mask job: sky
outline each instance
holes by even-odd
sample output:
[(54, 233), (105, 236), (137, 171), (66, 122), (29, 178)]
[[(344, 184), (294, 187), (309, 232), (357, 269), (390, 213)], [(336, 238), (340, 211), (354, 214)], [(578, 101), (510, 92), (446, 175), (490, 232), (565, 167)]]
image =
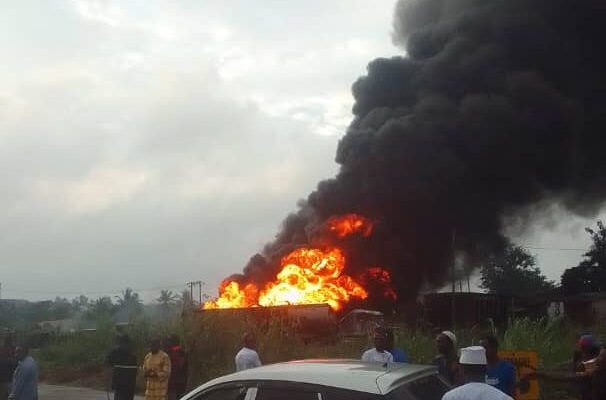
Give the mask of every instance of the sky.
[[(283, 218), (322, 180), (337, 172), (334, 157), (336, 146), (352, 116), (350, 86), (373, 58), (405, 54), (391, 43), (391, 20), (395, 0), (313, 0), (292, 2), (279, 0), (135, 1), (73, 0), (43, 1), (23, 0), (4, 4), (0, 19), (0, 47), (5, 53), (0, 68), (0, 274), (3, 298), (41, 299), (62, 297), (115, 295), (130, 286), (151, 302), (161, 289), (182, 290), (186, 281), (203, 280), (210, 295), (224, 276), (240, 271), (247, 260), (275, 235)], [(549, 217), (534, 224), (531, 233), (507, 228), (516, 242), (531, 246), (548, 278), (558, 280), (563, 269), (577, 264), (582, 251), (590, 242), (583, 229), (595, 219), (573, 218), (556, 209)]]

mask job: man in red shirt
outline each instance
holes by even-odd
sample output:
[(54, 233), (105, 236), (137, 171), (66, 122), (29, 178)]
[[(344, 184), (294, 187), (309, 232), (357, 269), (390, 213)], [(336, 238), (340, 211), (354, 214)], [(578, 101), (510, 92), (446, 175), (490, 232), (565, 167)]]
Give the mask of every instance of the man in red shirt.
[(186, 393), (188, 372), (188, 362), (187, 355), (180, 344), (179, 336), (173, 334), (167, 341), (166, 351), (170, 358), (171, 364), (171, 372), (168, 385), (168, 400), (175, 400), (181, 398)]

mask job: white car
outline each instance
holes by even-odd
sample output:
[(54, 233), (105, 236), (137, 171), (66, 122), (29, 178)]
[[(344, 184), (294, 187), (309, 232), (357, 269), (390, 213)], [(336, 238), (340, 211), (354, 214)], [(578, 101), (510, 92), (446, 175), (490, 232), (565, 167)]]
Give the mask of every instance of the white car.
[(383, 364), (362, 362), (357, 360), (307, 360), (274, 364), (247, 370), (228, 375), (209, 381), (182, 398), (181, 400), (383, 400), (440, 400), (449, 387), (438, 375), (435, 367), (430, 366), (398, 363)]

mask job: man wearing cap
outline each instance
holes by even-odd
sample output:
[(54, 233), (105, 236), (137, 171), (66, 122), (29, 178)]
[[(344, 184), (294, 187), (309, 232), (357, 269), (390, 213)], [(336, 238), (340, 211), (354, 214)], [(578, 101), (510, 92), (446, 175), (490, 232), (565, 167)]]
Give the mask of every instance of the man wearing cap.
[(454, 333), (450, 331), (444, 331), (436, 336), (436, 347), (438, 354), (434, 360), (434, 364), (438, 368), (438, 372), (446, 381), (452, 385), (459, 385), (463, 383), (463, 373), (458, 361), (456, 350), (456, 343), (457, 339)]
[(364, 352), (361, 358), (362, 361), (371, 362), (379, 362), (381, 363), (394, 362), (393, 356), (387, 349), (387, 338), (385, 332), (381, 330), (377, 330), (374, 334), (374, 341), (375, 347)]
[(455, 388), (443, 395), (442, 400), (513, 400), (513, 398), (499, 390), (485, 383), (484, 383), (486, 371), (486, 356), (485, 349), (480, 346), (473, 346), (461, 349), (460, 363), (463, 368), (466, 379), (468, 383)]
[(112, 367), (112, 376), (111, 387), (114, 391), (114, 400), (133, 400), (136, 387), (136, 380), (138, 371), (137, 360), (132, 348), (132, 343), (128, 335), (123, 334), (116, 337), (116, 346), (112, 349), (107, 358), (107, 364)]
[(510, 361), (502, 360), (498, 357), (498, 341), (494, 335), (486, 335), (480, 339), (480, 345), (485, 348), (487, 361), (486, 378), (485, 384), (486, 383), (502, 391), (510, 396), (514, 395), (516, 384), (516, 374), (515, 367)]

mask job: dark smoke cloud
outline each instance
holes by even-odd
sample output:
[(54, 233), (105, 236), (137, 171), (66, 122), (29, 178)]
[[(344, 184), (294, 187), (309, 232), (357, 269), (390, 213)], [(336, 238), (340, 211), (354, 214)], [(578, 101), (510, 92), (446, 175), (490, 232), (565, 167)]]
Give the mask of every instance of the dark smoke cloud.
[(284, 223), (281, 231), (260, 255), (254, 256), (239, 279), (262, 281), (273, 277), (280, 256), (295, 247), (326, 238), (314, 234), (330, 215), (358, 212), (379, 221), (372, 238), (351, 238), (342, 243), (348, 251), (352, 276), (367, 266), (378, 265), (392, 269), (400, 298), (416, 295), (421, 285), (443, 283), (452, 259), (452, 232), (456, 231), (455, 248), (471, 264), (498, 250), (508, 241), (502, 234), (502, 216), (547, 201), (559, 201), (573, 213), (596, 213), (606, 197), (606, 79), (606, 54), (603, 41), (606, 36), (606, 6), (599, 0), (419, 0), (398, 2), (394, 19), (394, 42), (406, 48), (407, 57), (379, 58), (368, 64), (368, 73), (353, 84), (354, 119), (339, 145), (335, 160), (342, 166), (336, 178), (319, 183), (317, 188)]

